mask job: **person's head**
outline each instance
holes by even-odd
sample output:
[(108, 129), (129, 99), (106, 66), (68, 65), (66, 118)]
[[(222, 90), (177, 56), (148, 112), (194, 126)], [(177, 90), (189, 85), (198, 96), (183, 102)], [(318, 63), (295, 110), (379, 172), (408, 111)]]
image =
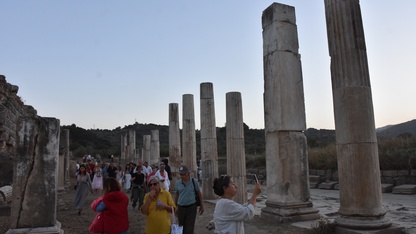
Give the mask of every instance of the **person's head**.
[(115, 191), (119, 191), (121, 190), (121, 186), (117, 180), (114, 178), (110, 177), (106, 179), (103, 184), (103, 189), (104, 193), (107, 193)]
[(165, 165), (168, 165), (169, 160), (166, 158), (161, 161), (164, 162)]
[(137, 173), (141, 173), (142, 169), (142, 166), (141, 165), (137, 165), (136, 170)]
[(143, 166), (143, 161), (139, 161), (138, 164), (138, 166), (141, 166), (139, 167)]
[(230, 176), (224, 175), (223, 175), (218, 178), (215, 178), (214, 181), (213, 185), (214, 193), (219, 196), (224, 196), (224, 195), (232, 197), (237, 193), (237, 187), (234, 183)]
[(152, 170), (152, 173), (156, 173), (158, 169), (157, 166), (153, 165), (151, 166)]
[(86, 168), (85, 164), (81, 164), (79, 168), (79, 174), (84, 175), (86, 172)]
[(190, 178), (190, 173), (188, 169), (185, 165), (181, 165), (179, 168), (179, 172), (180, 176), (183, 181), (188, 181)]
[(152, 176), (149, 180), (148, 186), (150, 190), (152, 190), (159, 191), (161, 187), (159, 186), (161, 186), (160, 183), (161, 185), (159, 178), (156, 176)]
[(148, 165), (148, 162), (146, 161), (145, 160), (144, 165), (147, 169)]
[(159, 165), (159, 168), (161, 172), (163, 172), (165, 168), (165, 165), (162, 161)]

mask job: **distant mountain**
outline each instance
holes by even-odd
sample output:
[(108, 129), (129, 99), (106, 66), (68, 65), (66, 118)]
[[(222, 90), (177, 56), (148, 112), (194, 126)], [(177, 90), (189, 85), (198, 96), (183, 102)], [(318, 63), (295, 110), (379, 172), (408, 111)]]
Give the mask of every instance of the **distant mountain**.
[(389, 138), (396, 137), (402, 134), (409, 134), (416, 135), (416, 119), (410, 121), (394, 125), (389, 125), (377, 129), (377, 136), (380, 138)]

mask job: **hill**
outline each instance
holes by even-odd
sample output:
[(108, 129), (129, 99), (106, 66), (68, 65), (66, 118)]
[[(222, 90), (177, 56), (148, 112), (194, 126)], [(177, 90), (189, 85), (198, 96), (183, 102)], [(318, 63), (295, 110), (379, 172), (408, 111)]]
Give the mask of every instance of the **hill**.
[(411, 134), (412, 135), (416, 135), (416, 119), (410, 121), (394, 125), (388, 125), (384, 127), (377, 129), (377, 136), (380, 138), (389, 138), (396, 137), (400, 135), (407, 135)]

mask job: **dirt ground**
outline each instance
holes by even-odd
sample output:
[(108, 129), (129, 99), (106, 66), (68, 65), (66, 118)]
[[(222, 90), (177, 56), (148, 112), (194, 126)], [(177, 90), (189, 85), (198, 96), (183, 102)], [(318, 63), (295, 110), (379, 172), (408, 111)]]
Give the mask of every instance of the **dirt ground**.
[[(88, 228), (95, 216), (95, 214), (89, 206), (94, 199), (99, 195), (97, 194), (89, 194), (87, 201), (81, 215), (77, 215), (77, 212), (73, 206), (73, 202), (75, 194), (74, 189), (69, 189), (62, 197), (62, 201), (66, 204), (62, 207), (58, 207), (57, 214), (57, 219), (61, 224), (61, 229), (64, 230), (65, 234), (85, 234), (89, 233)], [(268, 233), (291, 234), (296, 234), (307, 233), (308, 230), (297, 227), (291, 226), (287, 224), (281, 225), (268, 223), (256, 216), (252, 220), (245, 222), (245, 233)], [(205, 210), (204, 214), (200, 216), (198, 215), (195, 226), (195, 234), (213, 234), (213, 231), (209, 231), (206, 227), (209, 222), (213, 219), (213, 215), (215, 204), (205, 201)], [(139, 234), (144, 233), (145, 221), (145, 216), (141, 214), (137, 208), (133, 209), (130, 202), (128, 210), (130, 226), (129, 231), (130, 234)], [(0, 217), (0, 233), (5, 233), (9, 228), (8, 221), (9, 223), (8, 217)], [(129, 196), (131, 194), (125, 193)]]

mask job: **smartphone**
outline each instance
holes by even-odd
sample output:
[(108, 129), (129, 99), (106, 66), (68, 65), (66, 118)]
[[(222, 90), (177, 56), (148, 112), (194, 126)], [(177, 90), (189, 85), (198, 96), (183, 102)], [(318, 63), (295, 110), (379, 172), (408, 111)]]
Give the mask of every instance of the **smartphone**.
[(256, 183), (256, 184), (259, 183), (258, 179), (256, 174), (246, 174), (249, 175), (254, 176)]

